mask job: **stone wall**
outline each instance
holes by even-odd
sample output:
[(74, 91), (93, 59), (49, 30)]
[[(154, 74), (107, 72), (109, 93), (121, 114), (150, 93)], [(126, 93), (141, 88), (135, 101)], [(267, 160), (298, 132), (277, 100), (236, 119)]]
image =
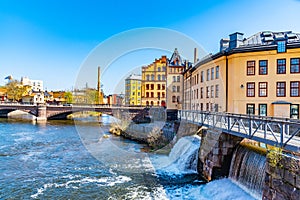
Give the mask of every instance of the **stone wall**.
[(202, 173), (203, 177), (208, 181), (219, 177), (223, 177), (228, 176), (229, 171), (233, 152), (235, 146), (241, 142), (243, 138), (237, 137), (229, 134), (225, 134), (218, 130), (214, 129), (209, 129), (204, 131), (202, 135), (201, 146), (199, 150), (199, 156), (198, 171)]
[(267, 156), (266, 176), (264, 189), (263, 192), (263, 199), (266, 200), (290, 200), (288, 199), (295, 200), (300, 200), (300, 159), (295, 157), (278, 154), (276, 159), (274, 161), (274, 156)]

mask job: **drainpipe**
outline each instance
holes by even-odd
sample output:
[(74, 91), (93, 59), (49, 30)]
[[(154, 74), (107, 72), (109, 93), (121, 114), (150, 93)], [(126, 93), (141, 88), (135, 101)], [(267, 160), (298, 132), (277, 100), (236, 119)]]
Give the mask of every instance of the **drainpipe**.
[(226, 96), (226, 110), (224, 111), (228, 112), (228, 59), (227, 52), (225, 53), (226, 61), (226, 94), (225, 92)]

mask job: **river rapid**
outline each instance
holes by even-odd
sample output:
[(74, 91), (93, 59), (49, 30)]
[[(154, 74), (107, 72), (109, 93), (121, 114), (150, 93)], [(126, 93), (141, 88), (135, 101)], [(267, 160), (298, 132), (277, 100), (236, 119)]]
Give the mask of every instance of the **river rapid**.
[[(4, 119), (0, 119), (0, 199), (201, 199), (234, 199), (254, 199), (229, 179), (222, 179), (206, 183), (193, 171), (182, 171), (178, 165), (182, 162), (164, 155), (143, 152), (142, 150), (145, 146), (129, 140), (108, 134), (108, 129), (112, 118), (104, 115), (100, 120), (101, 124), (92, 120), (83, 120), (75, 124), (71, 121), (49, 121), (44, 124), (40, 124)], [(107, 134), (108, 138), (102, 137)]]

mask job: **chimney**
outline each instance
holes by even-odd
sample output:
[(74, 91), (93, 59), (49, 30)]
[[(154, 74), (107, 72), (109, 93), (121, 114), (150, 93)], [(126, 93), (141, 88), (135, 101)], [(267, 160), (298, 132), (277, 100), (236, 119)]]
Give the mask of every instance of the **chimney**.
[(229, 45), (229, 49), (231, 49), (239, 47), (243, 42), (243, 35), (245, 34), (237, 32), (236, 33), (232, 33), (234, 34), (229, 35), (230, 39)]
[(228, 47), (229, 49), (229, 44), (230, 40), (228, 39), (221, 39), (220, 42), (220, 52), (221, 52), (227, 49)]
[(196, 48), (194, 48), (194, 65), (198, 60), (198, 49)]
[(100, 76), (101, 75), (100, 66), (98, 66), (98, 78), (97, 89), (99, 93), (101, 90)]

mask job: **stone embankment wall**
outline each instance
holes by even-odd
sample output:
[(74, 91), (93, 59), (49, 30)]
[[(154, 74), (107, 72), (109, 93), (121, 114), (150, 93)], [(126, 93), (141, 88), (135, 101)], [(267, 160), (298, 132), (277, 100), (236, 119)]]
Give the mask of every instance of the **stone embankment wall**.
[(300, 159), (292, 156), (280, 155), (278, 154), (274, 156), (267, 156), (266, 176), (264, 189), (263, 192), (263, 200), (299, 200), (300, 198)]
[(233, 153), (234, 148), (241, 142), (243, 138), (238, 137), (228, 134), (222, 134), (222, 131), (214, 129), (209, 129), (202, 132), (201, 145), (199, 151), (199, 156), (198, 171), (201, 172), (204, 178), (209, 181), (218, 177), (223, 177), (228, 176), (230, 167), (231, 160)]

